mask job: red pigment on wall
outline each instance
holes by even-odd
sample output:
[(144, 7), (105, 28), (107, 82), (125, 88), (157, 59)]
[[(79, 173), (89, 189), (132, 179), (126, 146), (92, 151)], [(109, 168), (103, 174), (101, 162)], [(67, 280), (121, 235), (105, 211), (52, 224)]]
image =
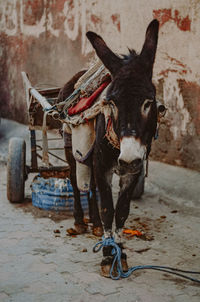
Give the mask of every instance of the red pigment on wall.
[(91, 16), (91, 21), (95, 24), (102, 22), (101, 21), (101, 19), (97, 16), (93, 14)]
[(162, 26), (166, 23), (171, 20), (174, 21), (178, 28), (183, 31), (190, 31), (191, 29), (191, 19), (190, 21), (188, 14), (186, 17), (182, 17), (180, 16), (180, 12), (177, 10), (176, 9), (172, 15), (172, 9), (160, 9), (156, 10), (153, 10), (153, 17), (160, 21), (160, 26)]
[(67, 16), (67, 19), (70, 30), (74, 30), (73, 29), (75, 25), (75, 16), (73, 12), (74, 6), (74, 2), (73, 0), (69, 0), (68, 2), (69, 8)]
[(181, 67), (186, 70), (187, 70), (187, 65), (184, 64), (179, 60), (175, 58), (171, 57), (168, 55), (167, 54), (167, 58), (173, 63)]
[(168, 76), (168, 73), (171, 72), (176, 72), (180, 74), (181, 75), (188, 74), (186, 73), (191, 72), (191, 69), (185, 64), (184, 64), (179, 60), (175, 58), (171, 57), (168, 55), (167, 54), (167, 59), (172, 62), (173, 66), (173, 69), (172, 67), (161, 71), (159, 74), (159, 75)]
[(180, 71), (175, 69), (169, 68), (164, 70), (163, 70), (158, 74), (161, 75), (164, 77), (169, 75), (167, 74), (170, 72), (176, 72), (180, 74), (185, 74), (188, 72), (186, 71), (188, 70), (184, 69)]
[(27, 1), (23, 0), (23, 7), (24, 23), (28, 25), (35, 25), (41, 18), (44, 12), (44, 0), (29, 0)]
[[(57, 13), (62, 12), (64, 8), (64, 3), (65, 5), (66, 0), (52, 0), (49, 4), (51, 10)], [(71, 3), (70, 5), (72, 5)]]
[(115, 24), (117, 28), (120, 33), (121, 28), (120, 25), (120, 15), (118, 14), (115, 14), (111, 15), (111, 16), (114, 26)]
[(196, 126), (198, 135), (200, 135), (200, 98), (199, 96), (197, 108), (197, 113), (198, 111), (197, 117), (195, 121)]

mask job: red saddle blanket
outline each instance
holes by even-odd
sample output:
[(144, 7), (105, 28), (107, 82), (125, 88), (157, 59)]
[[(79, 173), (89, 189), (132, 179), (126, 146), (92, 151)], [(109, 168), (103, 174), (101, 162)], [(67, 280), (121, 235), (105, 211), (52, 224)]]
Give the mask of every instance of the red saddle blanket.
[(94, 91), (90, 97), (86, 98), (81, 98), (78, 103), (74, 106), (68, 109), (68, 115), (70, 115), (71, 116), (79, 113), (82, 112), (92, 106), (92, 105), (97, 98), (104, 89), (108, 86), (111, 81), (111, 79), (108, 79), (108, 80), (101, 84), (100, 87), (96, 88), (98, 89)]

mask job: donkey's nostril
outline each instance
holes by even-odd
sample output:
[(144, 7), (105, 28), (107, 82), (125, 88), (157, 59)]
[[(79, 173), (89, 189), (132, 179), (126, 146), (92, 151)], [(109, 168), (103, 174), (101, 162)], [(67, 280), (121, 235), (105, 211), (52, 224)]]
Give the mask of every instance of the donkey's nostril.
[(127, 164), (127, 162), (123, 161), (125, 160), (119, 159), (118, 162), (120, 166), (126, 166)]
[(143, 161), (139, 158), (138, 158), (134, 160), (133, 160), (131, 164), (135, 166), (139, 166), (142, 162)]
[(124, 167), (129, 166), (135, 166), (135, 167), (139, 166), (142, 162), (143, 161), (139, 158), (136, 159), (131, 162), (127, 162), (122, 159), (118, 159), (118, 161), (119, 165)]

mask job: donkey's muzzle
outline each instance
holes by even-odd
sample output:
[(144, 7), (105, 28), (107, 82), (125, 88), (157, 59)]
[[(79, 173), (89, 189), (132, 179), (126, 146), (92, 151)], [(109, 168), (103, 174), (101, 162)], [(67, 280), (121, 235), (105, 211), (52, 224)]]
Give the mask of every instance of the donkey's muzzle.
[(140, 172), (142, 168), (143, 164), (143, 161), (139, 158), (136, 159), (132, 161), (133, 162), (128, 163), (125, 161), (121, 159), (118, 160), (119, 170), (120, 174), (122, 175), (127, 173), (131, 173), (136, 174)]
[(137, 139), (133, 136), (129, 136), (131, 137), (122, 137), (121, 141), (120, 142), (120, 155), (119, 153), (118, 163), (122, 163), (124, 162), (129, 165), (134, 166), (139, 165), (137, 164), (145, 158), (146, 150), (146, 146), (144, 145), (142, 145), (141, 141), (139, 138)]

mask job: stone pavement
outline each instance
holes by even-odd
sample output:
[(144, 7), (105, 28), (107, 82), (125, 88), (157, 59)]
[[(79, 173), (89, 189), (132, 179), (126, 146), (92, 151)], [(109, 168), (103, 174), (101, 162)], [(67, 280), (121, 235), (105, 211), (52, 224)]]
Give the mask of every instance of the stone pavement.
[[(66, 229), (73, 227), (73, 219), (71, 215), (40, 210), (32, 206), (30, 196), (31, 175), (26, 183), (26, 201), (21, 204), (10, 204), (6, 197), (6, 166), (2, 163), (0, 167), (0, 302), (63, 302), (72, 301), (77, 302), (98, 301), (115, 302), (119, 301), (132, 302), (200, 302), (200, 286), (190, 281), (160, 272), (147, 270), (136, 272), (126, 279), (115, 281), (100, 276), (100, 270), (101, 252), (94, 254), (91, 249), (99, 239), (91, 234), (90, 228), (87, 234), (71, 237), (66, 234)], [(146, 182), (145, 193), (141, 200), (131, 202), (131, 213), (125, 226), (143, 231), (147, 238), (140, 239), (135, 237), (125, 238), (129, 266), (150, 264), (174, 266), (180, 268), (200, 271), (200, 245), (199, 238), (200, 198), (200, 174), (194, 171), (175, 167), (151, 161), (149, 175)], [(118, 188), (117, 183), (117, 176), (113, 182), (114, 198), (116, 198)]]

